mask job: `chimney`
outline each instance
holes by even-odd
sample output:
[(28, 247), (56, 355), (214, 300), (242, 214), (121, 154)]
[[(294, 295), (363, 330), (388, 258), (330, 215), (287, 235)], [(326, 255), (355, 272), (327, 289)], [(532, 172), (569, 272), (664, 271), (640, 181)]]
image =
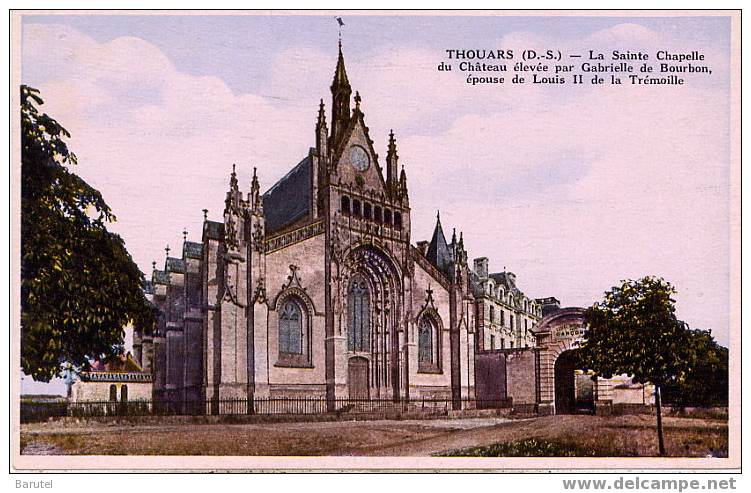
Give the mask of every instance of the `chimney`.
[(488, 279), (488, 272), (489, 262), (487, 257), (482, 257), (474, 259), (474, 270), (480, 279)]

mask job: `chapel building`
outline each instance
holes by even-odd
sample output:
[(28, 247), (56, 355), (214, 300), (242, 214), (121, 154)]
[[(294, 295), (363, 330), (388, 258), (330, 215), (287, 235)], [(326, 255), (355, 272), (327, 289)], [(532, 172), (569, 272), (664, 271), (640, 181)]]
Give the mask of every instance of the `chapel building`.
[[(221, 221), (210, 220), (205, 209), (201, 243), (184, 240), (180, 256), (167, 256), (163, 270), (154, 268), (146, 293), (160, 312), (154, 332), (134, 334), (134, 355), (153, 376), (155, 399), (211, 401), (284, 397), (324, 397), (332, 408), (338, 399), (388, 399), (396, 401), (432, 398), (451, 399), (455, 407), (475, 396), (475, 357), (482, 351), (531, 349), (536, 343), (532, 329), (543, 316), (542, 302), (523, 295), (512, 272), (488, 273), (488, 258), (478, 258), (470, 268), (462, 234), (453, 233), (448, 243), (438, 216), (431, 241), (411, 242), (411, 212), (407, 176), (399, 157), (394, 132), (388, 134), (386, 159), (378, 157), (365, 120), (361, 98), (350, 86), (340, 45), (331, 91), (330, 117), (321, 99), (313, 139), (315, 146), (280, 180), (263, 193), (255, 168), (246, 193), (242, 189), (233, 165)], [(526, 385), (534, 397), (534, 367)]]

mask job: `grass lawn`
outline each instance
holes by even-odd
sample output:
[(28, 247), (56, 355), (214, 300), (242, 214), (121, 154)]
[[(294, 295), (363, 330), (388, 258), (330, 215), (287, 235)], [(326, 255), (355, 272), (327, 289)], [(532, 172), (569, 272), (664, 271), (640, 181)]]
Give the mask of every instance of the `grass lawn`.
[(473, 447), (434, 454), (434, 456), (449, 457), (578, 457), (597, 456), (596, 450), (583, 449), (578, 444), (552, 442), (533, 438), (503, 443), (498, 443), (487, 446)]
[[(165, 422), (157, 419), (144, 423), (105, 422), (99, 423), (35, 423), (21, 425), (21, 451), (27, 454), (112, 455), (202, 455), (291, 456), (519, 456), (644, 457), (657, 456), (657, 440), (654, 415), (611, 416), (564, 415), (519, 419), (495, 418), (471, 419), (348, 421), (277, 423), (215, 423), (209, 424)], [(728, 419), (664, 417), (664, 426), (667, 455), (673, 457), (726, 456), (728, 448)]]

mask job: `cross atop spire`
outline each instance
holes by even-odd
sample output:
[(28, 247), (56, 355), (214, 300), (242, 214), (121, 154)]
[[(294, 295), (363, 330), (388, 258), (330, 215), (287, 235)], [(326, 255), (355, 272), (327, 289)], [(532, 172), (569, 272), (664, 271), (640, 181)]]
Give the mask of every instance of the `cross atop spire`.
[(341, 28), (345, 25), (341, 17), (336, 17), (337, 22), (339, 27), (339, 44), (341, 47), (341, 36), (342, 32)]

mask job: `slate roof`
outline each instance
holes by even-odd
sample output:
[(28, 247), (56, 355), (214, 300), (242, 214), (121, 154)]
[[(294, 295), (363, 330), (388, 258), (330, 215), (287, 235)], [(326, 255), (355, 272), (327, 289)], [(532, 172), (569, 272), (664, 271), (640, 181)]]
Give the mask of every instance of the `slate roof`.
[(204, 227), (204, 233), (209, 239), (220, 240), (224, 239), (224, 226), (223, 222), (210, 221), (206, 221)]
[(451, 255), (442, 228), (440, 220), (440, 216), (438, 216), (432, 239), (431, 239), (426, 256), (427, 259), (441, 271), (446, 273), (452, 262)]
[(171, 272), (180, 273), (184, 273), (186, 269), (184, 260), (182, 259), (172, 257), (168, 257), (166, 261), (166, 271)]
[(165, 285), (168, 284), (169, 277), (166, 271), (154, 270), (152, 274), (152, 284), (161, 284)]
[(202, 244), (195, 242), (185, 241), (183, 245), (183, 254), (185, 258), (202, 259)]
[(469, 272), (469, 276), (470, 286), (473, 293), (476, 297), (482, 296), (484, 293), (482, 287), (482, 282), (480, 278), (476, 272), (470, 269)]
[(498, 284), (502, 285), (507, 293), (510, 292), (517, 296), (520, 292), (520, 291), (516, 285), (515, 280), (515, 275), (510, 272), (502, 272), (498, 273), (489, 274), (489, 277), (495, 281), (497, 285)]
[(295, 222), (309, 214), (311, 199), (311, 178), (310, 173), (311, 159), (309, 155), (299, 163), (266, 192), (263, 196), (263, 205), (265, 217), (265, 225), (267, 235)]
[(134, 360), (130, 352), (126, 354), (122, 354), (118, 356), (106, 358), (104, 361), (97, 359), (92, 363), (91, 363), (89, 371), (94, 372), (142, 372), (143, 370), (141, 366)]
[(143, 284), (143, 290), (145, 294), (154, 294), (154, 287), (152, 282), (148, 280), (145, 280)]

